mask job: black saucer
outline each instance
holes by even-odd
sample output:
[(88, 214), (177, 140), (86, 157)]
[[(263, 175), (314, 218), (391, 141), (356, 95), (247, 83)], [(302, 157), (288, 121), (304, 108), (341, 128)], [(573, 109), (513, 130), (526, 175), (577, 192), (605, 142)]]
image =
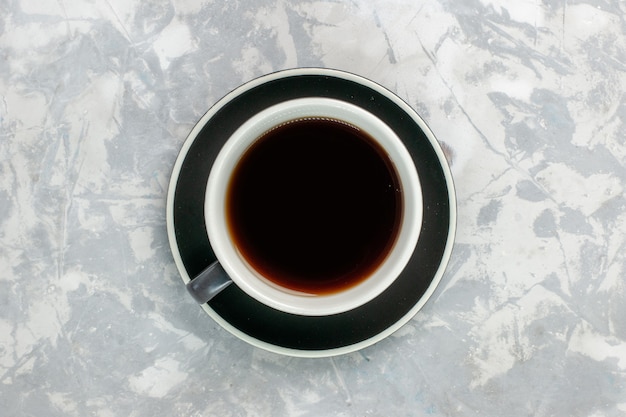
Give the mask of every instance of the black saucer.
[(212, 317), (233, 334), (254, 345), (273, 351), (296, 356), (326, 356), (353, 351), (381, 340), (407, 322), (424, 304), (440, 280), (450, 255), (455, 231), (456, 211), (452, 178), (443, 153), (431, 132), (415, 112), (394, 94), (373, 82), (351, 74), (333, 70), (304, 68), (273, 73), (244, 84), (223, 98), (205, 114), (183, 145), (172, 174), (167, 203), (167, 221), (170, 243), (177, 266), (185, 283), (216, 260), (205, 229), (204, 208), (205, 189), (211, 167), (221, 147), (238, 126), (263, 109), (287, 100), (311, 96), (332, 98), (348, 102), (368, 110), (389, 125), (403, 141), (414, 161), (421, 183), (424, 205), (422, 228), (418, 243), (408, 264), (396, 281), (378, 297), (363, 306), (347, 312), (328, 316), (314, 317), (289, 314), (270, 308), (247, 295), (235, 285), (230, 286), (203, 307)]

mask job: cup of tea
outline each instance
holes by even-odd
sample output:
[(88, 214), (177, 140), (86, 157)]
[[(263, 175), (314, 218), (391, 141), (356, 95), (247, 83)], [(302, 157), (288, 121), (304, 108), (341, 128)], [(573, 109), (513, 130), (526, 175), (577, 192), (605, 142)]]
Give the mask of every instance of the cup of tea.
[(305, 97), (281, 102), (265, 109), (247, 120), (232, 133), (219, 152), (209, 173), (204, 204), (206, 231), (217, 260), (187, 284), (188, 291), (199, 303), (206, 303), (232, 283), (261, 303), (282, 312), (306, 316), (325, 316), (349, 311), (367, 303), (383, 293), (401, 273), (414, 252), (422, 227), (423, 202), (419, 176), (413, 161), (403, 142), (383, 120), (362, 107), (344, 101), (326, 97)]

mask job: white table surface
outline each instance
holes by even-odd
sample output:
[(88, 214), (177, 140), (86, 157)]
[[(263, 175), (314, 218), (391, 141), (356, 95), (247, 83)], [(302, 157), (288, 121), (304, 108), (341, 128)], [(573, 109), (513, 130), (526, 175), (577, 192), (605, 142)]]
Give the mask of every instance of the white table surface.
[[(317, 1), (87, 0), (8, 0), (0, 5), (0, 415), (15, 416), (617, 416), (626, 414), (626, 3), (622, 0)], [(168, 245), (165, 223), (165, 203), (170, 172), (185, 137), (199, 117), (224, 94), (251, 78), (280, 69), (307, 66), (332, 67), (363, 75), (391, 89), (420, 113), (449, 152), (458, 198), (458, 230), (450, 264), (434, 296), (410, 322), (387, 339), (358, 352), (327, 359), (296, 359), (253, 348), (216, 325), (186, 293)]]

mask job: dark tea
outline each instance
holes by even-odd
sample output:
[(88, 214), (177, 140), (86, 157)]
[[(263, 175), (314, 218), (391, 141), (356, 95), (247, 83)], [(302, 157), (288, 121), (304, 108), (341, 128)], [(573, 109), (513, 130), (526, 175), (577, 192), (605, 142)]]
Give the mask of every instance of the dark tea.
[(374, 139), (361, 129), (340, 120), (310, 117), (289, 121), (270, 130), (257, 139), (238, 162), (228, 185), (226, 204), (227, 228), (240, 254), (251, 267), (268, 280), (283, 288), (311, 294), (332, 294), (349, 288), (368, 278), (385, 259), (393, 247), (399, 232), (402, 219), (403, 196), (398, 175), (388, 155)]

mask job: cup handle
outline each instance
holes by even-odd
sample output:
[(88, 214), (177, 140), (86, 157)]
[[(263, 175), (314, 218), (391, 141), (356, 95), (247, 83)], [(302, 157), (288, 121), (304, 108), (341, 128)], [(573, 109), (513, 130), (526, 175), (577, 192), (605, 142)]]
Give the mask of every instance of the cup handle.
[(215, 261), (185, 285), (191, 296), (200, 304), (205, 304), (233, 282), (224, 270), (219, 262)]

